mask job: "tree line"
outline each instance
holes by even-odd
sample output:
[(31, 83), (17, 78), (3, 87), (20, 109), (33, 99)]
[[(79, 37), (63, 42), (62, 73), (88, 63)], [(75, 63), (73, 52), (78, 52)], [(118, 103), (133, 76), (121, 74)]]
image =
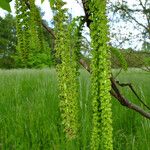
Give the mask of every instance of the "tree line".
[[(16, 17), (15, 17), (8, 13), (4, 18), (0, 16), (0, 39), (1, 37), (0, 44), (0, 68), (18, 68), (20, 67), (16, 60), (17, 54), (17, 44), (16, 25)], [(144, 49), (140, 51), (136, 51), (132, 49), (123, 49), (112, 47), (112, 53), (111, 64), (112, 68), (121, 68), (122, 66), (121, 62), (123, 62), (118, 59), (118, 55), (116, 55), (116, 53), (120, 53), (121, 57), (125, 57), (121, 59), (123, 59), (128, 67), (132, 67), (141, 68), (146, 67), (146, 68), (150, 66), (150, 55), (149, 51)], [(48, 65), (45, 61), (44, 63), (45, 56), (44, 55), (37, 58), (41, 61), (38, 62), (36, 61), (29, 66), (27, 66), (31, 68), (50, 67), (54, 65), (55, 65), (54, 59), (54, 55), (55, 51), (54, 52), (53, 44), (52, 35), (47, 32), (46, 29), (42, 28), (43, 33), (45, 42), (47, 42), (47, 46), (49, 47), (48, 54), (44, 53), (49, 56), (49, 60), (48, 58), (49, 63)], [(87, 55), (91, 50), (89, 43), (86, 39), (86, 38), (82, 36), (81, 39), (81, 45), (80, 50), (80, 51), (84, 52), (82, 54), (85, 60), (89, 62), (91, 61), (91, 59), (90, 55)], [(45, 25), (49, 28), (47, 22), (43, 21)], [(118, 49), (119, 50), (114, 50), (114, 49)]]

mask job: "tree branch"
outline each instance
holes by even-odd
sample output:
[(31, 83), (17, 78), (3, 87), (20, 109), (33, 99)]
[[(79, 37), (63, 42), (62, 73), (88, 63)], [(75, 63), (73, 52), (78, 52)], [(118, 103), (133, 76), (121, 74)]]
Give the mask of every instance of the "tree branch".
[(131, 83), (121, 83), (118, 81), (116, 81), (117, 84), (122, 87), (128, 86), (130, 89), (141, 103), (148, 109), (150, 110), (150, 107), (146, 105), (144, 101), (140, 98), (134, 89)]
[(147, 13), (146, 4), (146, 0), (145, 3), (145, 7), (143, 4), (141, 0), (139, 0), (139, 2), (142, 8), (143, 8), (143, 12), (146, 12), (144, 13), (146, 16), (148, 25), (150, 25), (150, 18)]
[[(111, 84), (112, 89), (111, 89), (110, 93), (117, 101), (118, 99), (118, 101), (121, 105), (133, 110), (139, 113), (143, 116), (149, 119), (150, 119), (150, 113), (143, 110), (142, 108), (135, 104), (131, 102), (123, 96), (117, 86), (117, 84), (113, 77), (110, 78)], [(82, 59), (80, 59), (80, 63), (90, 74), (91, 72), (89, 65)]]
[(88, 0), (82, 0), (82, 2), (85, 14), (85, 22), (86, 22), (88, 27), (90, 27), (90, 25), (92, 21), (90, 18), (89, 20), (90, 14), (91, 16), (88, 5)]
[[(42, 25), (45, 29), (45, 30), (51, 34), (53, 38), (54, 40), (55, 38), (55, 36), (53, 30), (49, 27), (46, 26), (42, 20)], [(25, 2), (25, 3), (30, 10), (30, 5), (28, 1)]]
[(118, 11), (119, 9), (124, 11), (129, 17), (139, 25), (141, 26), (148, 31), (149, 29), (143, 24), (136, 20), (136, 18), (135, 18), (130, 14), (128, 10), (127, 10), (122, 7), (120, 9), (118, 6)]

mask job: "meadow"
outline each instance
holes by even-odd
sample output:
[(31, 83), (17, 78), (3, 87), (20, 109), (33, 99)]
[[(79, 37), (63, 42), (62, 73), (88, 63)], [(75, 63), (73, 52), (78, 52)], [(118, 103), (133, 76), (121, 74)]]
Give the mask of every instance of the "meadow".
[[(16, 69), (12, 70), (0, 70), (0, 150), (90, 150), (91, 121), (92, 113), (91, 105), (90, 82), (90, 75), (84, 70), (80, 70), (79, 85), (79, 89), (80, 117), (80, 130), (79, 135), (74, 141), (67, 141), (63, 132), (63, 126), (62, 128), (59, 108), (59, 104), (57, 76), (55, 70), (55, 69)], [(114, 150), (150, 150), (150, 121), (137, 113), (122, 106), (116, 100), (112, 98), (113, 122)], [(122, 82), (131, 82), (142, 99), (150, 106), (150, 73), (134, 69), (129, 69), (129, 71), (121, 73), (117, 78)], [(146, 110), (142, 104), (137, 99), (133, 93), (125, 86), (121, 91), (126, 97)], [(117, 74), (116, 70), (113, 74)]]

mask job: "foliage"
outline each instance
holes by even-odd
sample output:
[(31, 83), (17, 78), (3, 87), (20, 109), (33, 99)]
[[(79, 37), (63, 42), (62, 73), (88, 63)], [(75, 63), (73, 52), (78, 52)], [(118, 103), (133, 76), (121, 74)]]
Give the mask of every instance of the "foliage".
[(4, 0), (0, 2), (0, 6), (1, 8), (10, 12), (11, 11), (9, 3), (11, 0)]
[[(114, 49), (118, 51), (117, 53), (120, 52), (118, 53), (120, 54), (116, 55), (113, 51), (111, 60), (112, 62), (112, 67), (115, 68), (124, 68), (122, 69), (126, 70), (126, 66), (130, 67), (131, 68), (144, 68), (148, 71), (150, 69), (148, 69), (150, 65), (150, 53), (146, 51), (135, 51), (131, 49), (123, 49), (119, 50), (121, 49), (112, 48), (114, 51)], [(119, 55), (121, 56), (118, 57), (118, 55)]]
[[(10, 12), (11, 11), (9, 3), (13, 0), (2, 0), (0, 3), (0, 8), (1, 8), (5, 10)], [(45, 0), (41, 0), (41, 3), (45, 2), (43, 1)]]
[(10, 68), (14, 67), (14, 61), (12, 57), (16, 51), (16, 46), (15, 48), (17, 40), (16, 35), (16, 29), (15, 24), (16, 26), (15, 19), (12, 15), (8, 14), (5, 18), (0, 17), (0, 67), (3, 68)]
[(92, 22), (90, 26), (90, 29), (92, 41), (92, 62), (91, 66), (92, 72), (91, 83), (92, 93), (93, 121), (92, 119), (93, 126), (91, 138), (91, 149), (94, 150), (100, 150), (98, 149), (107, 150), (111, 150), (113, 149), (112, 136), (112, 122), (111, 101), (111, 97), (109, 92), (111, 88), (110, 82), (109, 77), (110, 79), (110, 53), (108, 45), (109, 38), (108, 37), (108, 28), (106, 14), (106, 1), (104, 0), (101, 1), (97, 0), (95, 1), (91, 1), (89, 5), (90, 5), (91, 18)]
[[(112, 61), (113, 64), (112, 65), (116, 66), (116, 64), (114, 64), (118, 62), (121, 68), (124, 68), (122, 69), (127, 70), (128, 66), (127, 62), (124, 56), (120, 50), (116, 48), (112, 47), (110, 48), (112, 53), (112, 55), (116, 58), (115, 61), (113, 57), (112, 59), (113, 63)], [(116, 61), (116, 59), (117, 59), (117, 60)]]
[(142, 47), (142, 51), (145, 51), (150, 52), (150, 43), (145, 41), (144, 40)]

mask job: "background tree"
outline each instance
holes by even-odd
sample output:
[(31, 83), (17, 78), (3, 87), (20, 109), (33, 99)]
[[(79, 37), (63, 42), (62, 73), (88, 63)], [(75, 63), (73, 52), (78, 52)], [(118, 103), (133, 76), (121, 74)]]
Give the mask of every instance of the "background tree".
[(13, 56), (16, 51), (16, 45), (17, 41), (16, 32), (16, 24), (15, 19), (12, 15), (8, 14), (5, 17), (5, 18), (0, 17), (0, 39), (1, 37), (0, 44), (0, 67), (5, 68), (10, 68), (14, 67), (14, 60), (12, 56)]
[[(120, 31), (118, 30), (120, 33), (120, 35), (118, 34), (116, 37), (115, 31), (116, 33), (115, 28), (112, 33), (112, 37), (115, 36), (116, 40), (118, 37), (119, 46), (120, 47), (125, 44), (124, 43), (128, 44), (133, 45), (134, 40), (136, 39), (136, 41), (144, 44), (145, 46), (145, 43), (150, 44), (150, 4), (149, 0), (139, 0), (131, 1), (124, 0), (120, 1), (113, 1), (109, 3), (110, 13), (112, 17), (110, 18), (112, 23), (112, 30), (114, 26), (120, 28)], [(126, 34), (129, 30), (128, 25), (132, 26), (132, 29), (133, 27), (135, 31), (133, 32), (132, 31), (130, 30), (130, 33)], [(121, 31), (126, 31), (124, 30), (128, 31), (125, 33), (124, 33)], [(135, 48), (139, 45), (135, 45), (134, 43), (134, 46)], [(138, 32), (135, 34), (134, 32)], [(147, 47), (146, 47), (144, 48), (149, 48)], [(125, 25), (126, 23), (127, 25)], [(120, 37), (119, 39), (119, 35)], [(122, 34), (124, 35), (121, 35)]]
[[(139, 0), (131, 1), (123, 0), (121, 1), (110, 1), (109, 6), (109, 12), (108, 12), (110, 20), (111, 32), (111, 43), (112, 47), (116, 47), (124, 57), (129, 67), (134, 67), (143, 69), (147, 71), (150, 71), (149, 67), (150, 65), (150, 56), (149, 52), (150, 38), (150, 4), (148, 0)], [(113, 53), (112, 55), (112, 63), (113, 67), (120, 67), (120, 65)], [(137, 52), (134, 50), (139, 50), (143, 52)]]

